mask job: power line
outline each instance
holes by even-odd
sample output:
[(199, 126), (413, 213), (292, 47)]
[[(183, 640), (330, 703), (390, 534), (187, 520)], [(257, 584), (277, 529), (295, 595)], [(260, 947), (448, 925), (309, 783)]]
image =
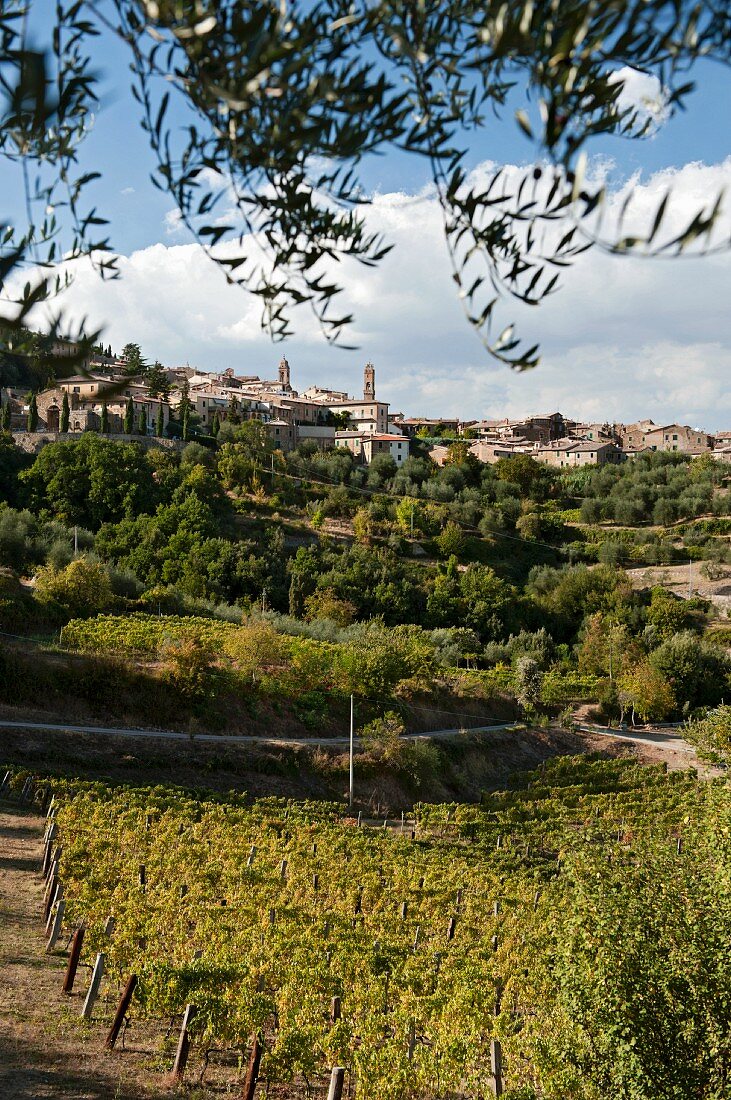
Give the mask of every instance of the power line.
[(456, 718), (469, 718), (475, 720), (482, 720), (484, 725), (504, 725), (503, 721), (492, 716), (488, 716), (466, 712), (457, 711), (453, 709), (448, 710), (432, 706), (428, 704), (416, 704), (396, 699), (375, 699), (363, 696), (356, 696), (357, 701), (368, 702), (380, 706), (386, 705), (390, 707), (400, 707), (405, 710), (417, 711), (421, 710)]

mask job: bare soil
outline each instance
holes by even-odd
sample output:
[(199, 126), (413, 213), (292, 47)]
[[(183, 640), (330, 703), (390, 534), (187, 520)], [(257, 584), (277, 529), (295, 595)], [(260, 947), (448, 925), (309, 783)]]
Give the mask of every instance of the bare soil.
[(713, 581), (701, 574), (701, 562), (694, 562), (691, 568), (686, 564), (651, 566), (627, 569), (633, 588), (639, 590), (659, 585), (667, 588), (679, 596), (688, 597), (689, 583), (692, 596), (699, 596), (711, 602), (722, 615), (731, 613), (731, 578), (726, 576)]
[[(81, 990), (67, 998), (61, 992), (66, 963), (65, 952), (45, 953), (44, 925), (42, 921), (43, 881), (39, 869), (44, 821), (31, 812), (0, 802), (0, 916), (3, 924), (0, 940), (0, 1064), (0, 1096), (5, 1100), (132, 1100), (159, 1095), (159, 1074), (156, 1088), (151, 1073), (121, 1052), (107, 1052), (103, 1046), (103, 1030), (97, 1025), (82, 1026), (78, 1018), (81, 1003)], [(87, 971), (80, 971), (76, 984), (83, 987), (88, 980)]]

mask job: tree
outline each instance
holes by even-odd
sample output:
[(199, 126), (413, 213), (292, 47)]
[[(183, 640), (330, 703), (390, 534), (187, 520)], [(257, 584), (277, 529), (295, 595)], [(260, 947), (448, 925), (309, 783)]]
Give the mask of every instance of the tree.
[(2, 415), (1, 426), (3, 431), (9, 432), (11, 429), (11, 420), (12, 412), (9, 398), (2, 406)]
[(125, 414), (123, 421), (123, 430), (125, 434), (130, 435), (133, 433), (134, 417), (134, 406), (133, 399), (130, 397), (127, 401)]
[(435, 538), (435, 542), (442, 558), (447, 559), (453, 556), (457, 558), (464, 552), (466, 541), (463, 531), (457, 523), (449, 521)]
[(698, 617), (698, 611), (697, 606), (686, 600), (682, 599), (669, 590), (657, 584), (652, 590), (650, 604), (647, 614), (647, 621), (655, 643), (664, 641), (692, 626)]
[(60, 419), (60, 433), (68, 433), (69, 429), (70, 410), (67, 390), (63, 392), (62, 407)]
[(705, 718), (691, 722), (685, 727), (685, 735), (690, 742), (698, 747), (700, 753), (713, 760), (718, 760), (728, 765), (731, 754), (731, 705), (726, 704), (718, 707), (707, 714)]
[(692, 709), (703, 705), (712, 706), (721, 702), (731, 688), (731, 662), (722, 650), (716, 649), (688, 630), (674, 635), (661, 644), (650, 656), (650, 662), (666, 679), (671, 686), (678, 703)]
[(534, 541), (540, 539), (542, 533), (541, 520), (540, 514), (534, 511), (529, 511), (520, 516), (516, 523), (516, 529), (523, 539)]
[(356, 617), (357, 609), (353, 603), (337, 596), (332, 588), (318, 589), (304, 600), (305, 616), (306, 620), (329, 620), (340, 626), (349, 626)]
[(328, 409), (327, 419), (329, 424), (333, 426), (336, 431), (347, 431), (351, 423), (351, 415), (348, 411), (334, 412)]
[(663, 719), (672, 713), (676, 702), (671, 686), (662, 674), (647, 661), (641, 661), (621, 674), (617, 681), (618, 697), (622, 712), (619, 720), (623, 720), (625, 711), (630, 708), (632, 712), (632, 724), (634, 724), (636, 714), (646, 721)]
[(168, 641), (163, 650), (164, 667), (163, 678), (186, 699), (193, 702), (201, 702), (211, 694), (213, 689), (213, 653), (195, 630), (184, 631), (178, 638)]
[(354, 515), (352, 521), (354, 534), (357, 541), (363, 545), (367, 546), (372, 544), (374, 533), (374, 527), (373, 520), (368, 508), (363, 507), (358, 509)]
[(182, 385), (180, 387), (180, 399), (178, 405), (178, 414), (182, 420), (186, 412), (189, 412), (191, 407), (190, 392), (190, 387), (188, 379), (184, 378)]
[(211, 429), (211, 434), (215, 437), (219, 436), (221, 425), (220, 416), (217, 410), (214, 415), (213, 421)]
[(137, 431), (139, 435), (147, 435), (147, 417), (145, 409), (141, 408), (139, 411), (137, 419)]
[(638, 643), (631, 635), (626, 625), (615, 621), (598, 611), (585, 620), (577, 656), (579, 668), (582, 672), (600, 676), (607, 676), (614, 681), (630, 665), (638, 663), (642, 657), (642, 652)]
[(138, 378), (145, 373), (146, 367), (146, 363), (142, 355), (141, 350), (139, 345), (135, 343), (127, 343), (122, 350), (122, 357), (124, 361), (124, 373), (129, 377), (134, 378)]
[[(640, 220), (630, 200), (612, 235), (604, 232), (605, 183), (584, 170), (587, 145), (597, 133), (640, 139), (652, 130), (652, 113), (624, 104), (625, 83), (636, 70), (660, 80), (666, 114), (682, 109), (694, 88), (687, 72), (698, 58), (728, 62), (731, 44), (725, 0), (669, 5), (667, 0), (596, 0), (527, 0), (416, 5), (404, 0), (352, 4), (349, 0), (282, 6), (261, 2), (220, 7), (136, 3), (115, 0), (115, 26), (128, 54), (143, 125), (157, 163), (153, 182), (172, 197), (183, 222), (234, 283), (259, 297), (265, 327), (278, 338), (290, 333), (293, 308), (313, 309), (329, 341), (338, 341), (352, 318), (334, 308), (340, 289), (331, 272), (347, 256), (374, 267), (388, 254), (388, 242), (367, 228), (360, 166), (371, 153), (404, 148), (426, 164), (441, 208), (454, 281), (467, 318), (495, 357), (521, 368), (538, 362), (538, 349), (522, 347), (511, 326), (496, 325), (496, 306), (505, 295), (536, 304), (557, 288), (556, 266), (565, 266), (592, 244), (612, 251), (677, 254), (707, 241), (721, 210), (713, 198), (678, 223), (665, 199)], [(119, 269), (109, 242), (97, 234), (105, 219), (86, 207), (86, 187), (96, 176), (71, 172), (98, 105), (99, 29), (108, 19), (94, 7), (70, 4), (45, 20), (48, 48), (29, 45), (13, 4), (0, 9), (0, 28), (6, 61), (2, 89), (4, 129), (14, 137), (0, 148), (12, 166), (23, 158), (25, 171), (48, 170), (38, 205), (38, 222), (12, 234), (3, 290), (31, 258), (40, 271), (4, 310), (5, 330), (17, 336), (35, 302), (54, 289), (53, 261), (88, 256), (107, 275)], [(541, 162), (509, 176), (498, 168), (484, 179), (468, 177), (492, 118), (516, 107), (516, 124), (534, 145)], [(43, 212), (60, 207), (68, 186), (72, 197), (68, 230)], [(219, 198), (235, 196), (229, 220), (207, 218)], [(248, 246), (254, 235), (264, 255), (251, 263)], [(179, 125), (190, 114), (196, 125)]]
[(516, 698), (525, 711), (534, 711), (540, 700), (543, 675), (538, 661), (532, 656), (526, 655), (518, 658), (515, 669)]
[(102, 434), (109, 434), (110, 430), (110, 426), (108, 409), (106, 403), (102, 404), (101, 417), (101, 430)]
[(79, 557), (60, 570), (50, 565), (44, 567), (36, 574), (35, 585), (37, 597), (42, 601), (52, 601), (61, 605), (70, 617), (93, 615), (106, 609), (112, 600), (112, 591), (108, 573), (101, 563), (88, 561), (85, 557)]
[(96, 530), (102, 523), (116, 521), (126, 516), (154, 510), (157, 494), (152, 468), (141, 448), (110, 440), (94, 433), (85, 433), (77, 438), (46, 445), (29, 468), (20, 475), (20, 482), (29, 506), (36, 512), (44, 511), (68, 524), (78, 524)]
[(38, 415), (36, 395), (34, 392), (30, 397), (29, 408), (27, 419), (27, 430), (30, 432), (36, 432), (38, 425)]
[(164, 428), (165, 424), (164, 417), (164, 409), (161, 402), (157, 410), (155, 431), (156, 437), (162, 438), (164, 435)]
[(419, 500), (409, 497), (405, 497), (396, 504), (395, 511), (395, 517), (401, 530), (410, 533), (413, 531), (416, 533), (422, 530), (424, 521), (423, 512), (423, 505)]
[(287, 656), (287, 647), (285, 639), (274, 628), (270, 623), (254, 619), (250, 619), (234, 632), (225, 636), (224, 649), (226, 655), (243, 678), (253, 684), (263, 679), (267, 669), (270, 673), (282, 666)]
[(556, 481), (556, 475), (546, 466), (527, 454), (518, 454), (513, 456), (499, 459), (495, 465), (495, 474), (499, 480), (518, 485), (522, 498), (530, 498), (537, 501), (542, 501), (548, 496)]
[(164, 401), (168, 400), (170, 393), (170, 383), (165, 370), (160, 362), (156, 360), (152, 366), (148, 368), (145, 374), (145, 382), (148, 396), (152, 398), (159, 398)]
[(359, 730), (358, 734), (366, 751), (375, 756), (380, 760), (393, 763), (398, 761), (400, 755), (401, 739), (405, 731), (404, 724), (396, 712), (388, 710), (382, 717), (374, 719)]
[(447, 454), (445, 460), (445, 464), (450, 465), (461, 465), (467, 462), (468, 458), (471, 457), (470, 444), (466, 439), (458, 439), (450, 443), (447, 449)]
[(186, 406), (182, 415), (182, 439), (186, 442), (189, 438), (190, 424), (189, 420), (190, 416), (190, 410), (189, 406)]

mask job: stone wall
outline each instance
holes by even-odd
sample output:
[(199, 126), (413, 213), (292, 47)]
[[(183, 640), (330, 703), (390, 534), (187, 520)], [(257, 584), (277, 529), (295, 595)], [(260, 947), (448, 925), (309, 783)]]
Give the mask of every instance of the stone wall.
[[(47, 443), (80, 439), (83, 433), (79, 432), (62, 433), (48, 432), (30, 432), (13, 430), (12, 435), (14, 442), (19, 449), (28, 454), (38, 454)], [(102, 437), (116, 442), (131, 443), (137, 443), (147, 450), (154, 448), (160, 448), (181, 451), (187, 444), (179, 439), (160, 438), (153, 436), (145, 436), (118, 434), (109, 434)]]

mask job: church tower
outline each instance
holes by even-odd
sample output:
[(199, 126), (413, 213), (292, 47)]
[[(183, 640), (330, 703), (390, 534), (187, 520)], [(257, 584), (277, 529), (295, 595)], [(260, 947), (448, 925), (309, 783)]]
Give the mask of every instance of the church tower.
[(375, 369), (372, 363), (368, 362), (364, 369), (364, 384), (363, 399), (367, 401), (370, 400), (375, 400)]
[(279, 383), (281, 387), (287, 391), (291, 390), (290, 375), (290, 367), (287, 359), (283, 357), (279, 364)]

